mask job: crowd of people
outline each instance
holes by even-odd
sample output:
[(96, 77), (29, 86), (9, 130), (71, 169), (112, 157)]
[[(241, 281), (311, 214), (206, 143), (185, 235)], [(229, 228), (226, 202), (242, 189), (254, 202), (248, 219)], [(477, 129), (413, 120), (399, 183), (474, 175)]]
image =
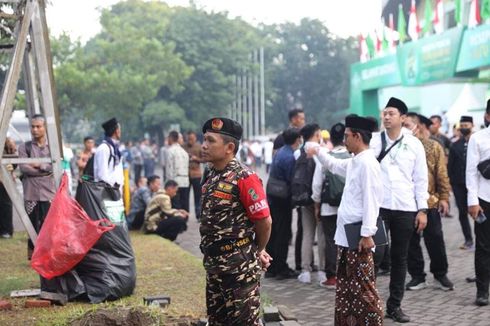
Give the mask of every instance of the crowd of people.
[[(71, 159), (75, 179), (102, 182), (121, 192), (125, 181), (123, 169), (129, 169), (133, 183), (130, 210), (126, 217), (127, 227), (174, 241), (188, 227), (191, 189), (193, 193), (194, 216), (200, 222), (201, 244), (207, 276), (206, 298), (210, 322), (225, 324), (239, 320), (248, 325), (258, 325), (260, 272), (278, 281), (294, 278), (306, 285), (315, 279), (321, 286), (336, 290), (335, 320), (337, 325), (366, 324), (381, 325), (385, 316), (403, 324), (411, 319), (401, 308), (405, 290), (417, 291), (428, 287), (421, 244), (422, 238), (427, 250), (435, 285), (446, 292), (455, 288), (448, 276), (448, 263), (442, 225), (442, 217), (448, 217), (451, 191), (455, 197), (463, 237), (461, 248), (475, 254), (475, 276), (469, 275), (467, 282), (476, 282), (476, 306), (488, 305), (490, 274), (490, 213), (490, 99), (484, 116), (486, 128), (474, 133), (472, 116), (462, 116), (452, 140), (440, 132), (442, 118), (436, 115), (429, 118), (409, 111), (403, 100), (391, 98), (382, 111), (382, 131), (375, 118), (350, 115), (327, 131), (315, 123), (306, 124), (305, 112), (300, 108), (289, 111), (289, 127), (274, 140), (241, 142), (242, 128), (237, 122), (224, 118), (212, 118), (204, 124), (202, 146), (196, 132), (180, 133), (172, 130), (161, 148), (147, 139), (137, 143), (122, 143), (121, 127), (115, 117), (102, 124), (105, 137), (97, 147), (93, 137), (84, 138), (84, 148)], [(25, 207), (35, 230), (39, 233), (56, 190), (51, 163), (18, 165), (22, 176)], [(50, 158), (44, 116), (36, 115), (31, 118), (32, 140), (21, 144), (17, 150), (9, 138), (4, 149), (5, 155), (17, 152), (20, 158)], [(12, 206), (2, 184), (0, 236), (8, 239), (13, 233), (11, 217)], [(391, 277), (385, 311), (376, 287), (376, 277), (384, 274)], [(261, 169), (263, 163), (269, 175), (265, 190), (255, 170)], [(295, 267), (288, 266), (288, 249), (294, 237), (295, 247)], [(294, 209), (298, 216), (297, 232), (293, 237), (292, 226)], [(474, 239), (468, 218), (474, 219)], [(32, 255), (33, 245), (29, 240), (28, 256)], [(318, 262), (313, 257), (316, 240)], [(162, 175), (156, 173), (155, 166), (161, 166)]]
[[(475, 304), (479, 306), (488, 305), (490, 273), (490, 247), (488, 226), (489, 182), (490, 137), (488, 126), (490, 122), (490, 100), (487, 104), (484, 128), (475, 133), (472, 116), (462, 116), (451, 140), (440, 131), (442, 117), (436, 115), (429, 117), (410, 112), (403, 101), (392, 97), (382, 111), (383, 131), (379, 130), (376, 118), (348, 115), (344, 123), (336, 123), (330, 130), (328, 143), (324, 142), (320, 125), (306, 124), (304, 110), (289, 111), (290, 126), (274, 142), (275, 153), (267, 186), (267, 193), (273, 224), (267, 251), (273, 259), (264, 277), (279, 280), (296, 277), (300, 283), (312, 283), (312, 272), (317, 271), (317, 280), (323, 287), (336, 289), (336, 324), (343, 325), (354, 317), (360, 325), (368, 319), (377, 325), (382, 323), (383, 312), (375, 285), (375, 275), (389, 275), (390, 282), (385, 315), (397, 322), (409, 322), (410, 318), (401, 308), (405, 290), (421, 290), (427, 287), (421, 242), (422, 238), (427, 250), (435, 286), (444, 291), (454, 290), (454, 284), (448, 277), (448, 262), (442, 226), (442, 217), (451, 217), (449, 211), (450, 193), (454, 194), (458, 208), (463, 240), (460, 248), (469, 252), (475, 251), (475, 277), (469, 275), (467, 282), (476, 282), (477, 290)], [(289, 244), (293, 237), (292, 224), (293, 209), (297, 209), (298, 225), (295, 237), (295, 269), (287, 264)], [(350, 245), (345, 225), (359, 221), (361, 240), (357, 240), (354, 252), (348, 249)], [(386, 230), (387, 243), (374, 244), (380, 229)], [(318, 266), (312, 261), (315, 238), (318, 243)], [(477, 240), (473, 240), (469, 217), (475, 220), (474, 228)], [(377, 218), (384, 222), (382, 229)], [(407, 282), (407, 271), (411, 279)]]

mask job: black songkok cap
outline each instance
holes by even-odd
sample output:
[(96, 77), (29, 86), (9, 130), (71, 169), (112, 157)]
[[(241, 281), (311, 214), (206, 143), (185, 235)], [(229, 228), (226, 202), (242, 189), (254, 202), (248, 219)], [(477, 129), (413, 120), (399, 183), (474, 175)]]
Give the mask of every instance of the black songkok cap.
[(418, 114), (418, 117), (421, 123), (422, 123), (428, 128), (433, 124), (431, 120), (425, 116), (420, 114)]
[(471, 116), (461, 116), (460, 121), (460, 123), (467, 122), (469, 122), (473, 124), (473, 117)]
[(367, 118), (354, 115), (350, 115), (346, 117), (345, 123), (345, 127), (347, 128), (351, 128), (358, 129), (370, 132), (374, 132), (376, 129), (376, 123), (372, 120)]
[(239, 140), (241, 139), (243, 132), (242, 126), (237, 122), (227, 118), (218, 117), (207, 120), (203, 126), (202, 130), (203, 134), (207, 132), (212, 132), (221, 134), (229, 136)]
[(112, 136), (116, 130), (118, 128), (119, 124), (116, 118), (110, 118), (112, 119), (108, 120), (102, 124), (103, 129), (104, 129), (106, 136)]
[(341, 123), (338, 123), (331, 127), (330, 134), (331, 138), (339, 139), (343, 139), (345, 131), (345, 125)]
[(392, 107), (398, 109), (401, 114), (401, 115), (405, 115), (408, 111), (408, 109), (405, 103), (401, 100), (394, 97), (391, 97), (385, 107), (385, 108)]

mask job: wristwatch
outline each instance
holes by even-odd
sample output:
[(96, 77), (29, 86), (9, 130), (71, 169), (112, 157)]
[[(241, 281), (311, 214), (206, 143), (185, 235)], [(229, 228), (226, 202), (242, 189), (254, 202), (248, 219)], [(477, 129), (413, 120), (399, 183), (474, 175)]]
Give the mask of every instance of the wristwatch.
[(422, 212), (427, 215), (428, 211), (428, 209), (419, 209), (418, 212)]

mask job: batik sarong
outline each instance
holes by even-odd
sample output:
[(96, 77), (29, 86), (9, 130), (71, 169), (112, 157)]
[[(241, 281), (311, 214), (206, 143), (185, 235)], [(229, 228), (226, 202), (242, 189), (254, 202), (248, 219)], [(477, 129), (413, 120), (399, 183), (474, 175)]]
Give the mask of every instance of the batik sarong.
[(335, 309), (335, 325), (340, 326), (376, 326), (383, 325), (383, 313), (382, 304), (376, 288), (373, 255), (372, 251), (366, 252), (361, 252), (340, 247), (338, 251), (338, 260)]

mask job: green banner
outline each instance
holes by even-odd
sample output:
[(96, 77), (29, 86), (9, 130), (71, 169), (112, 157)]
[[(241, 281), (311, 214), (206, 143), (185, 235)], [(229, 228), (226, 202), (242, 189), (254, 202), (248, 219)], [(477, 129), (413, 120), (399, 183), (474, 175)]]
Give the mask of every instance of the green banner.
[(364, 90), (375, 89), (400, 84), (401, 82), (396, 54), (393, 54), (371, 60), (365, 63), (356, 63), (351, 66), (351, 85), (352, 89), (360, 89)]
[(398, 61), (400, 68), (400, 72), (403, 85), (410, 86), (433, 82), (454, 77), (461, 40), (463, 28), (454, 28), (441, 34), (428, 37), (412, 42), (410, 42), (398, 47), (397, 51)]
[(460, 72), (475, 69), (481, 67), (490, 66), (490, 25), (482, 25), (475, 28), (466, 30), (464, 34), (458, 60), (456, 72)]

